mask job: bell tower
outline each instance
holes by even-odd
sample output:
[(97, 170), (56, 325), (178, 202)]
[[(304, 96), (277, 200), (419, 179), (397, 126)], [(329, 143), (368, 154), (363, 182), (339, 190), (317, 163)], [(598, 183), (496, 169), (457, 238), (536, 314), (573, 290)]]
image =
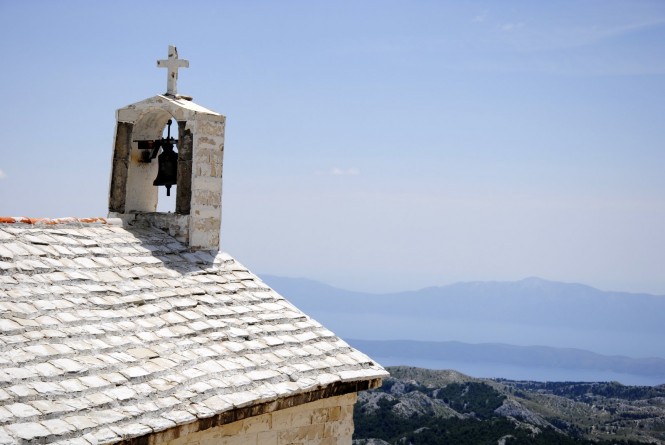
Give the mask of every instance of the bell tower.
[[(109, 195), (109, 216), (120, 218), (128, 225), (150, 224), (168, 232), (193, 250), (219, 250), (220, 242), (222, 177), (225, 122), (225, 117), (194, 103), (190, 97), (177, 94), (178, 68), (189, 67), (189, 61), (178, 59), (177, 50), (174, 46), (169, 46), (169, 59), (157, 61), (157, 66), (167, 68), (167, 93), (152, 97), (117, 110)], [(173, 212), (157, 212), (158, 191), (157, 186), (166, 185), (168, 190), (175, 186), (175, 208)], [(163, 137), (162, 133), (167, 124), (169, 129), (168, 137)]]

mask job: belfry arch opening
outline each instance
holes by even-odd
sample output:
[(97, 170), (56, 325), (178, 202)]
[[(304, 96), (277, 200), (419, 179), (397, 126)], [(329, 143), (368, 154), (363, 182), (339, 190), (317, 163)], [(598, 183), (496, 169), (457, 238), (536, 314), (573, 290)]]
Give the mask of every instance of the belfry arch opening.
[[(185, 126), (180, 124), (173, 115), (163, 109), (153, 107), (140, 115), (133, 126), (131, 137), (131, 146), (127, 176), (127, 191), (125, 203), (125, 211), (129, 213), (162, 212), (176, 212), (177, 190), (181, 181), (172, 181), (169, 196), (167, 196), (166, 187), (153, 185), (160, 174), (160, 156), (164, 150), (159, 144), (170, 136), (178, 143), (173, 144), (173, 151), (179, 157), (180, 128)], [(171, 123), (169, 132), (169, 120)]]

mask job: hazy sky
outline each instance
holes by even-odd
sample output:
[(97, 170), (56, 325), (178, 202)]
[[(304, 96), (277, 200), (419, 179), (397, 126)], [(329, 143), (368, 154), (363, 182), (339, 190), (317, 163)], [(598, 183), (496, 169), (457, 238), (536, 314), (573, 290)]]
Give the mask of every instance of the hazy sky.
[(513, 280), (531, 276), (586, 283), (600, 288), (665, 294), (665, 1), (650, 1), (264, 1), (0, 1), (1, 101), (0, 215), (51, 216), (105, 216), (115, 109), (166, 91), (166, 72), (154, 64), (167, 56), (167, 45), (174, 43), (191, 68), (180, 71), (179, 92), (193, 96), (196, 102), (227, 116), (222, 233), (223, 248), (256, 272), (308, 277), (351, 289), (378, 291), (411, 289), (468, 280)]

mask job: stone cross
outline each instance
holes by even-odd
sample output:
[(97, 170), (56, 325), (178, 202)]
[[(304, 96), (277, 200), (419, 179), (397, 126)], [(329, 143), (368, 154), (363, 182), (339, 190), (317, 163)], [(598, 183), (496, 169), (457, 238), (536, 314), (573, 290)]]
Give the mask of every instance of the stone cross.
[(175, 46), (169, 45), (168, 54), (168, 60), (157, 60), (157, 67), (168, 68), (167, 81), (167, 90), (166, 94), (176, 96), (177, 92), (177, 88), (178, 68), (189, 68), (189, 60), (178, 59), (177, 49)]

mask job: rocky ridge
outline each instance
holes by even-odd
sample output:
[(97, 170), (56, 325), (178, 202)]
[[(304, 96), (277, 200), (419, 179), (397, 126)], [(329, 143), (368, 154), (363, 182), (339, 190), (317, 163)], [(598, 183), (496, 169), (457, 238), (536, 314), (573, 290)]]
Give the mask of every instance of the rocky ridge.
[(454, 371), (434, 371), (408, 367), (389, 367), (391, 377), (385, 380), (381, 389), (360, 393), (355, 415), (356, 431), (354, 445), (474, 443), (528, 444), (665, 444), (665, 385), (654, 387), (625, 386), (614, 382), (585, 383), (565, 382), (535, 382), (481, 379), (473, 378)]

